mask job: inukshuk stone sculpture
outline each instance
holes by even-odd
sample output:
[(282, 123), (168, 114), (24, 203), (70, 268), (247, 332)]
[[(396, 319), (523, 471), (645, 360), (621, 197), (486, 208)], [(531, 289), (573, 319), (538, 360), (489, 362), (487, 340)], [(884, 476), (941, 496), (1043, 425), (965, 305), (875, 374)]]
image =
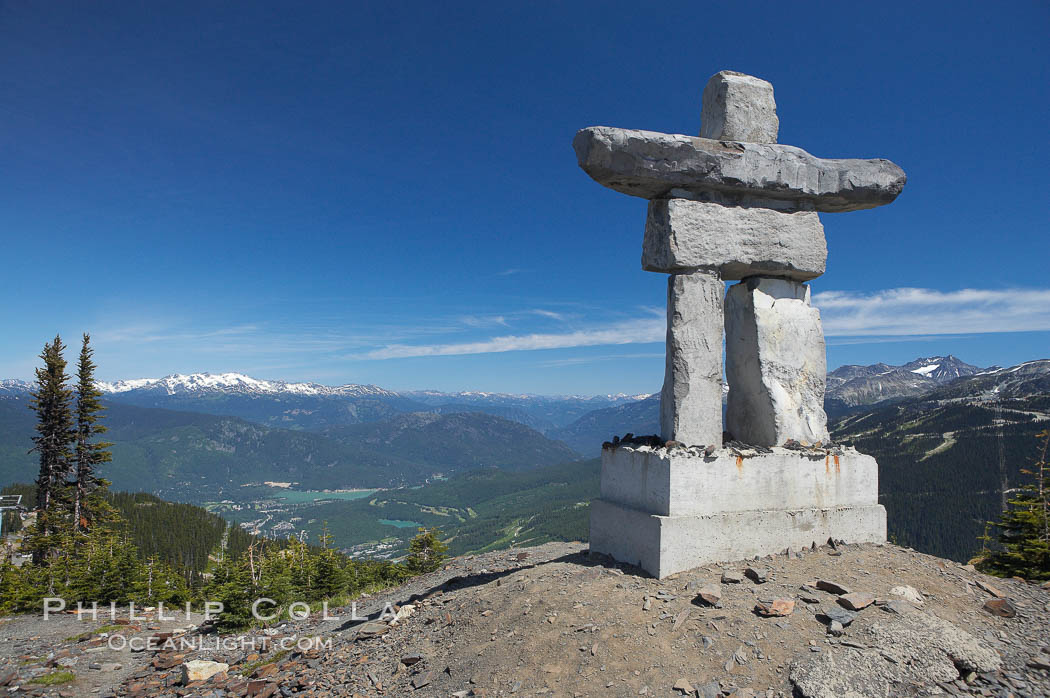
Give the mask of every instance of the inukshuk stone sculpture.
[[(819, 311), (811, 305), (807, 281), (824, 273), (827, 253), (819, 212), (853, 211), (891, 203), (906, 184), (903, 170), (888, 160), (820, 159), (796, 147), (776, 145), (779, 124), (771, 84), (754, 77), (724, 70), (711, 78), (703, 93), (700, 137), (603, 127), (581, 129), (573, 143), (581, 168), (604, 187), (649, 200), (642, 255), (642, 268), (668, 274), (666, 369), (661, 398), (660, 443), (619, 442), (602, 448), (601, 498), (592, 503), (591, 549), (637, 565), (660, 577), (707, 562), (780, 552), (831, 538), (860, 542), (886, 540), (885, 510), (877, 503), (877, 465), (872, 457), (829, 445), (823, 402), (826, 377), (826, 353)], [(725, 374), (729, 387), (725, 429), (734, 441), (724, 448), (722, 416), (722, 341), (726, 348)], [(725, 292), (724, 281), (739, 281)]]

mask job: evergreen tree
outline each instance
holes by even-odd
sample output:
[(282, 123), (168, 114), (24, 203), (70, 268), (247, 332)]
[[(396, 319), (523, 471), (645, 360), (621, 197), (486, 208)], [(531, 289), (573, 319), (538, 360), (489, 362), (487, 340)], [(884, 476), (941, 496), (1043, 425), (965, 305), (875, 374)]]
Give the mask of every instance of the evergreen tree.
[(421, 527), (418, 534), (410, 541), (410, 552), (405, 562), (406, 569), (413, 574), (421, 574), (437, 570), (447, 556), (448, 546), (439, 538), (440, 530), (436, 528), (429, 529)]
[(261, 575), (259, 585), (260, 598), (272, 599), (277, 605), (277, 609), (264, 605), (260, 607), (260, 613), (267, 616), (279, 612), (292, 601), (292, 588), (291, 571), (287, 550), (272, 546), (267, 546), (261, 561)]
[(223, 603), (223, 611), (215, 617), (215, 627), (220, 632), (228, 632), (252, 625), (253, 619), (251, 607), (257, 597), (257, 589), (245, 559), (235, 560), (226, 558), (216, 569), (211, 581), (205, 590), (205, 598), (209, 601), (217, 601)]
[(93, 438), (105, 432), (107, 428), (98, 422), (102, 419), (101, 392), (95, 384), (94, 372), (96, 367), (92, 359), (93, 350), (90, 346), (90, 336), (85, 332), (78, 362), (76, 396), (76, 438), (73, 479), (73, 530), (80, 532), (85, 531), (95, 518), (111, 513), (97, 509), (104, 503), (99, 498), (90, 496), (106, 483), (96, 474), (100, 464), (111, 461), (111, 453), (107, 450), (112, 444), (105, 442), (92, 442)]
[(312, 581), (313, 567), (310, 560), (309, 545), (296, 538), (289, 540), (289, 545), (286, 551), (289, 563), (291, 591), (298, 599), (304, 599), (311, 596), (313, 587)]
[(978, 562), (979, 569), (988, 573), (1003, 576), (1018, 576), (1031, 580), (1050, 580), (1050, 463), (1047, 458), (1050, 447), (1050, 431), (1044, 431), (1036, 435), (1042, 440), (1038, 457), (1033, 470), (1022, 470), (1022, 472), (1033, 476), (1034, 482), (1024, 487), (1011, 499), (998, 524), (1001, 549), (992, 552)]
[(58, 335), (52, 342), (46, 343), (40, 358), (44, 360), (44, 367), (36, 369), (36, 388), (32, 393), (30, 407), (38, 416), (33, 450), (39, 454), (40, 467), (37, 482), (37, 516), (36, 529), (27, 542), (32, 551), (34, 562), (39, 563), (50, 554), (53, 543), (51, 537), (63, 517), (61, 507), (65, 498), (65, 483), (71, 467), (71, 444), (74, 439), (74, 428), (71, 407), (72, 394), (67, 385), (66, 362), (63, 356), (64, 346)]
[(320, 539), (322, 548), (314, 557), (313, 561), (312, 598), (319, 600), (334, 597), (345, 592), (347, 580), (342, 564), (342, 555), (330, 547), (332, 543), (332, 538), (328, 531), (325, 521)]
[(18, 568), (13, 565), (6, 556), (0, 564), (0, 612), (6, 613), (15, 609), (18, 599), (24, 595), (26, 591), (24, 587), (25, 581)]

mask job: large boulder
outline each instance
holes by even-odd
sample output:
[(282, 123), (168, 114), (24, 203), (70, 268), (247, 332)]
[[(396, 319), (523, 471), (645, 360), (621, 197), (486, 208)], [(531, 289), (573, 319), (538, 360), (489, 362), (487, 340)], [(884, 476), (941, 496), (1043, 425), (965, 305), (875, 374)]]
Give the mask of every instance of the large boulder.
[(789, 675), (798, 695), (808, 698), (884, 698), (891, 695), (901, 695), (914, 686), (955, 681), (962, 672), (986, 672), (999, 670), (1001, 663), (999, 655), (962, 629), (935, 616), (917, 610), (905, 616), (892, 616), (852, 633), (853, 647), (837, 646), (815, 656), (808, 652), (801, 658), (792, 663)]

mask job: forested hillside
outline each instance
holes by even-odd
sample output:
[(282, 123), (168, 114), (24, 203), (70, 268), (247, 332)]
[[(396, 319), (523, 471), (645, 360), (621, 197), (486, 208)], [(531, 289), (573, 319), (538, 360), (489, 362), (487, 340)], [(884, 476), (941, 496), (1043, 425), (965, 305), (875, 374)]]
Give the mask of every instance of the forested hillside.
[(323, 433), (339, 443), (370, 450), (407, 461), (426, 465), (433, 472), (450, 472), (488, 466), (498, 466), (505, 469), (525, 469), (575, 459), (577, 455), (563, 443), (551, 440), (527, 426), (485, 413), (465, 413), (437, 414), (426, 412), (401, 415), (378, 422), (332, 428)]
[[(266, 481), (292, 481), (301, 489), (377, 488), (420, 484), (435, 472), (450, 473), (461, 469), (494, 465), (510, 468), (525, 468), (568, 460), (576, 456), (569, 448), (517, 423), (485, 414), (402, 415), (392, 420), (334, 430), (331, 435), (267, 427), (238, 418), (108, 403), (104, 415), (114, 459), (100, 470), (116, 489), (152, 492), (167, 500), (203, 502), (238, 496), (241, 485)], [(25, 398), (1, 397), (0, 402), (0, 482), (32, 481), (37, 469), (36, 457), (29, 453), (34, 421)]]
[[(588, 535), (589, 500), (598, 495), (600, 460), (592, 459), (517, 472), (494, 468), (486, 468), (460, 473), (444, 481), (433, 482), (422, 488), (405, 488), (381, 492), (364, 499), (305, 504), (286, 511), (286, 516), (299, 518), (313, 541), (318, 540), (323, 526), (327, 527), (337, 545), (347, 549), (370, 547), (363, 544), (386, 540), (389, 545), (383, 555), (395, 555), (402, 551), (418, 526), (440, 527), (454, 554), (508, 546), (537, 544), (553, 540), (586, 540)], [(256, 518), (258, 514), (250, 507), (225, 514), (237, 520)]]
[[(217, 556), (222, 551), (227, 555), (239, 556), (251, 544), (252, 536), (219, 516), (195, 505), (165, 501), (147, 493), (107, 492), (106, 499), (126, 522), (128, 534), (143, 560), (153, 558), (170, 565), (183, 572), (189, 582), (207, 570), (211, 556)], [(14, 484), (3, 487), (2, 494), (21, 494), (23, 505), (31, 510), (36, 496), (35, 486), (28, 484)], [(10, 514), (5, 519), (5, 532), (15, 532), (7, 523), (16, 515)]]
[(1019, 472), (1033, 463), (1037, 442), (1034, 435), (1048, 427), (1050, 396), (1037, 396), (985, 403), (966, 401), (937, 402), (920, 398), (847, 415), (832, 423), (832, 439), (838, 442), (848, 443), (877, 458), (880, 468), (880, 502), (887, 508), (890, 537), (897, 542), (938, 556), (965, 561), (977, 553), (986, 522), (997, 520), (1002, 507), (1002, 483), (1012, 489), (1028, 482), (1029, 477)]

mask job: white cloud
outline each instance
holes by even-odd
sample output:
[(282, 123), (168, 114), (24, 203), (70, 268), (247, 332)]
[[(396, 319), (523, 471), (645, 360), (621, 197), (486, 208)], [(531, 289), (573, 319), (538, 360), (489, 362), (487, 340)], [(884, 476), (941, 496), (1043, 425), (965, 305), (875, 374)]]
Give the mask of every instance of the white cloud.
[(966, 289), (945, 292), (931, 289), (913, 288), (886, 289), (872, 294), (831, 291), (814, 294), (813, 303), (821, 310), (826, 336), (891, 336), (971, 334), (1050, 330), (1050, 289), (1002, 289), (994, 290)]
[(660, 352), (638, 353), (619, 354), (595, 356), (573, 357), (562, 359), (554, 359), (542, 362), (538, 365), (545, 368), (552, 368), (587, 364), (604, 361), (638, 359), (663, 359), (665, 355), (662, 351)]
[[(379, 360), (416, 357), (464, 355), (586, 347), (663, 343), (665, 332), (665, 309), (642, 306), (630, 309), (626, 319), (622, 311), (604, 324), (598, 318), (611, 316), (608, 310), (596, 308), (566, 313), (540, 308), (427, 319), (425, 323), (402, 318), (344, 328), (344, 317), (283, 324), (246, 322), (225, 327), (197, 327), (184, 322), (150, 322), (112, 326), (93, 334), (100, 351), (159, 352), (161, 347), (184, 357), (222, 357), (224, 365), (231, 356), (246, 364), (286, 364), (289, 357), (308, 356), (311, 360)], [(926, 340), (939, 336), (1025, 331), (1050, 331), (1050, 289), (1019, 289), (942, 291), (917, 288), (898, 288), (869, 293), (830, 291), (814, 294), (813, 301), (821, 310), (829, 345)], [(455, 337), (468, 328), (489, 334), (509, 325), (525, 325), (530, 316), (536, 326), (548, 320), (565, 323), (552, 332), (518, 332), (463, 341)], [(548, 361), (550, 366), (575, 364), (604, 359), (559, 357)], [(575, 326), (584, 317), (590, 318), (586, 325)]]
[(666, 330), (665, 322), (658, 318), (644, 318), (616, 323), (603, 327), (568, 332), (503, 336), (472, 342), (425, 345), (392, 344), (382, 348), (354, 355), (348, 358), (371, 360), (418, 357), (478, 354), (594, 346), (663, 342)]
[(532, 314), (551, 319), (559, 321), (563, 321), (567, 318), (564, 314), (544, 309), (534, 309), (528, 312)]
[(485, 316), (477, 315), (468, 315), (460, 317), (460, 322), (470, 327), (483, 327), (497, 325), (509, 327), (506, 317), (502, 315)]
[[(945, 292), (931, 289), (899, 288), (867, 294), (833, 291), (814, 294), (813, 301), (821, 310), (826, 336), (831, 337), (881, 337), (885, 339), (830, 340), (828, 344), (846, 344), (879, 341), (911, 341), (945, 335), (967, 335), (987, 333), (1050, 330), (1050, 289), (1014, 289), (992, 290), (968, 289)], [(609, 345), (656, 343), (664, 341), (665, 325), (662, 308), (641, 308), (645, 316), (604, 326), (559, 333), (541, 333), (501, 336), (470, 342), (416, 345), (395, 344), (351, 355), (350, 359), (369, 360), (496, 353)], [(532, 309), (532, 314), (561, 319), (560, 313)], [(580, 363), (578, 359), (566, 359), (567, 362)]]

